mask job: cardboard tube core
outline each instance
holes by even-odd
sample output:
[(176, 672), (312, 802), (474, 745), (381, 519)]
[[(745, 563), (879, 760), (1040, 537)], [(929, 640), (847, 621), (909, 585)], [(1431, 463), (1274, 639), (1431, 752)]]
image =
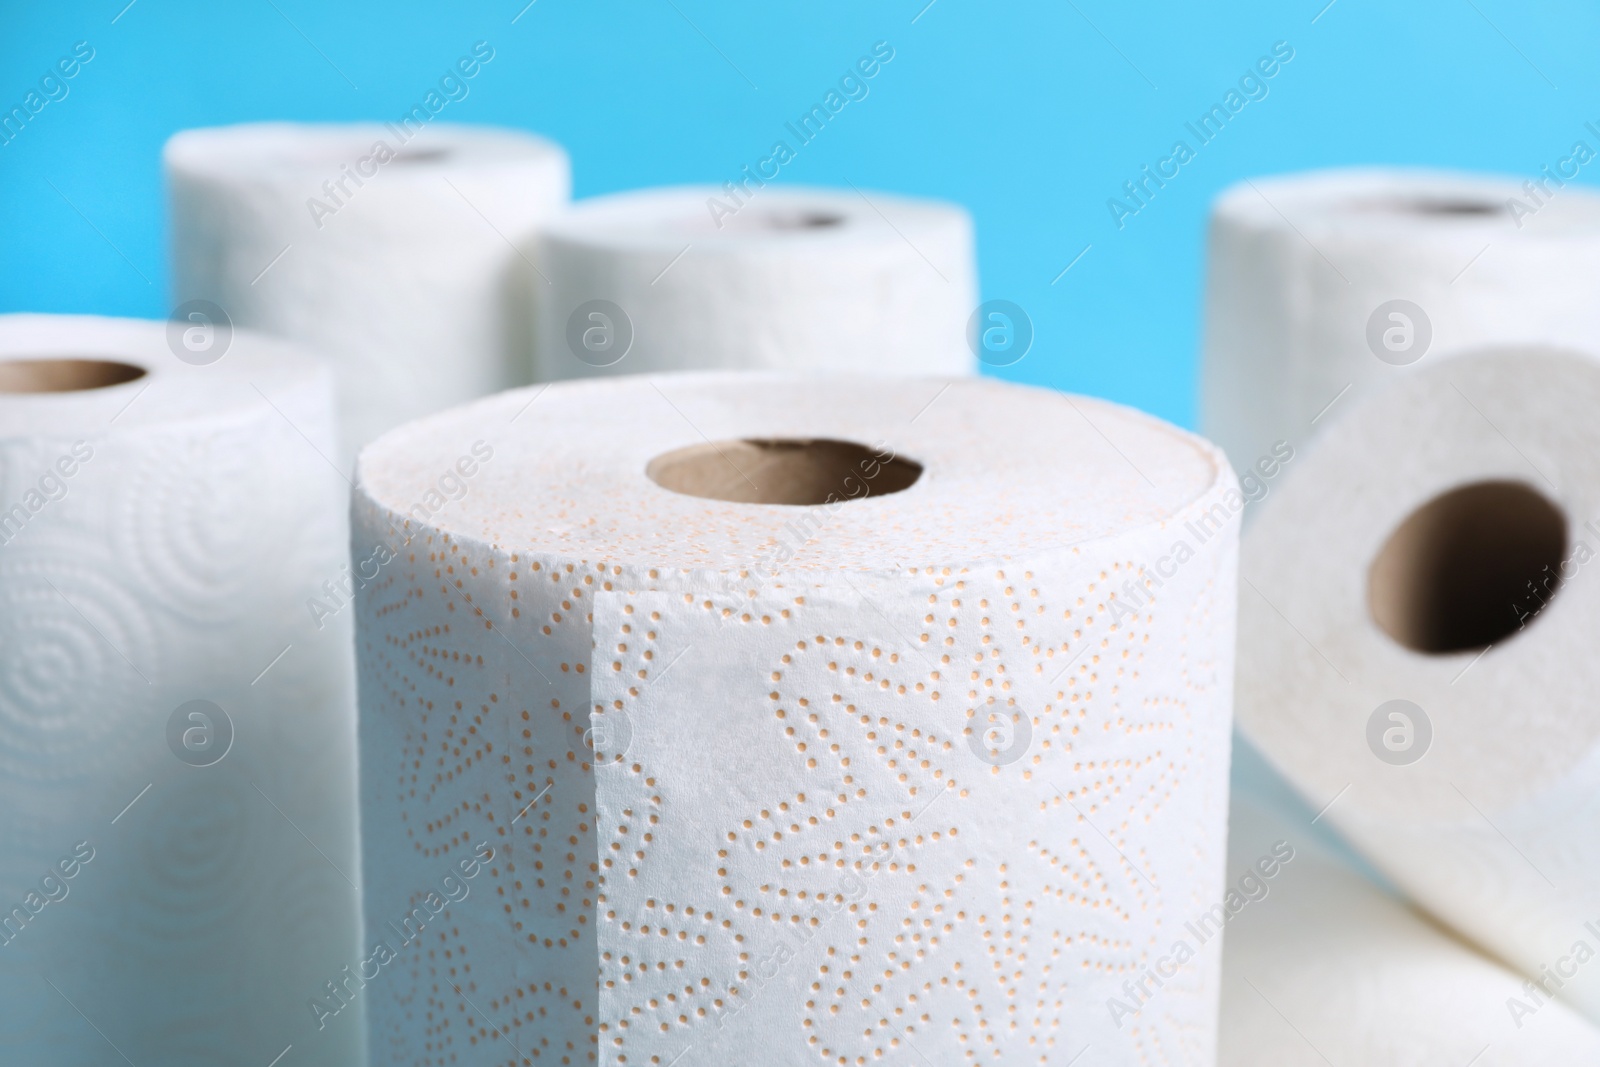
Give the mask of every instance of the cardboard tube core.
[(920, 463), (851, 441), (820, 439), (744, 439), (694, 445), (659, 455), (646, 466), (647, 476), (665, 489), (691, 496), (740, 503), (812, 506), (899, 492), (913, 485), (923, 472)]
[(1567, 518), (1557, 506), (1526, 484), (1508, 481), (1483, 481), (1445, 492), (1414, 510), (1388, 538), (1369, 568), (1368, 607), (1375, 622), (1398, 643), (1417, 652), (1436, 654), (1481, 650), (1510, 636), (1529, 622), (1557, 591), (1567, 540)]
[(29, 393), (59, 393), (85, 391), (120, 384), (141, 378), (147, 373), (144, 368), (123, 362), (88, 358), (37, 358), (6, 361), (0, 361), (0, 393), (24, 394)]

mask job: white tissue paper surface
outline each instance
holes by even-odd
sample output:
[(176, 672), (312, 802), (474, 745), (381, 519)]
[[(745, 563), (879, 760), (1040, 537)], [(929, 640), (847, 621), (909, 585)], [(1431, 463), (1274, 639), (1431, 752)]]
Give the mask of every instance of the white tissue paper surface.
[[(1591, 891), (1600, 881), (1600, 718), (1596, 710), (1592, 635), (1600, 631), (1600, 583), (1590, 569), (1600, 540), (1600, 366), (1576, 354), (1531, 348), (1468, 353), (1424, 369), (1341, 413), (1309, 456), (1298, 459), (1256, 517), (1243, 545), (1237, 711), (1240, 727), (1307, 800), (1403, 892), (1438, 919), (1600, 1020), (1600, 966), (1588, 962), (1600, 947), (1600, 914)], [(1487, 485), (1503, 497), (1439, 523), (1401, 568), (1391, 550), (1441, 496)], [(1394, 603), (1420, 609), (1419, 617), (1447, 636), (1467, 619), (1482, 631), (1462, 648), (1420, 640), (1392, 622)], [(1492, 549), (1465, 570), (1441, 569), (1475, 544)], [(1529, 539), (1547, 541), (1542, 555), (1528, 556)]]
[(1308, 445), (1339, 410), (1427, 365), (1476, 346), (1533, 343), (1600, 351), (1600, 303), (1592, 298), (1588, 280), (1600, 274), (1600, 195), (1574, 185), (1531, 196), (1522, 180), (1420, 170), (1351, 169), (1255, 179), (1224, 192), (1213, 209), (1210, 233), (1200, 429), (1223, 447), (1240, 473), (1270, 454), (1278, 441), (1296, 448)]
[(539, 380), (697, 369), (750, 369), (917, 375), (970, 373), (975, 366), (966, 331), (978, 301), (972, 223), (965, 210), (953, 204), (854, 191), (763, 188), (730, 214), (714, 207), (731, 203), (721, 189), (688, 187), (631, 192), (580, 201), (549, 225), (539, 241), (540, 278), (531, 287), (538, 301), (535, 372)]
[[(347, 1005), (322, 1029), (308, 1006), (357, 954), (355, 714), (349, 609), (315, 618), (306, 601), (344, 578), (344, 484), (317, 452), (335, 447), (331, 375), (313, 359), (277, 341), (236, 331), (219, 360), (201, 367), (176, 358), (164, 323), (51, 316), (0, 316), (0, 791), (0, 1004), (0, 1061), (19, 1064), (114, 1062), (261, 1067), (293, 1045), (293, 1063), (346, 1067), (362, 1056), (360, 1008)], [(112, 361), (133, 379), (75, 391), (14, 392), (28, 361)]]
[(173, 300), (183, 314), (193, 313), (188, 301), (210, 301), (237, 324), (292, 339), (328, 359), (336, 370), (341, 434), (340, 464), (347, 472), (358, 447), (409, 419), (531, 380), (530, 289), (539, 282), (531, 262), (533, 232), (568, 200), (570, 183), (567, 155), (553, 143), (515, 130), (404, 122), (381, 124), (253, 124), (179, 132), (167, 143), (164, 158), (172, 210)]
[[(1138, 1019), (1118, 1018), (1108, 1005), (1126, 979), (1151, 967), (1222, 890), (1238, 492), (1220, 452), (1189, 434), (1107, 403), (980, 380), (701, 374), (559, 384), (490, 399), (407, 426), (367, 448), (360, 460), (354, 542), (393, 558), (357, 593), (367, 931), (400, 954), (393, 980), (369, 993), (376, 1050), (429, 1063), (576, 1062), (852, 1063), (926, 1055), (936, 1062), (1059, 1063), (1092, 1046), (1104, 1062), (1214, 1063), (1219, 958), (1179, 969)], [(810, 506), (732, 502), (668, 490), (645, 471), (662, 454), (710, 443), (750, 464), (749, 440), (860, 441), (872, 450), (842, 500)], [(897, 462), (923, 467), (908, 489), (882, 493)], [(755, 464), (727, 474), (769, 490), (777, 468)], [(407, 915), (425, 924), (413, 945), (390, 923)]]
[(1382, 1064), (1397, 1067), (1471, 1063), (1488, 1067), (1527, 1067), (1600, 1062), (1600, 1032), (1575, 1010), (1527, 987), (1527, 980), (1453, 938), (1341, 862), (1321, 842), (1309, 811), (1277, 812), (1255, 797), (1234, 792), (1231, 803), (1228, 877), (1238, 908), (1226, 922), (1219, 1062), (1235, 1067), (1324, 1067), (1328, 1064)]

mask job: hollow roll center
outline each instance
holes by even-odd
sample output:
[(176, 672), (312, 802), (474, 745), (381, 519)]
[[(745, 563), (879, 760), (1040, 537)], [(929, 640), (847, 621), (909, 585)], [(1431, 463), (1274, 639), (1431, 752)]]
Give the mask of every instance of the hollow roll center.
[(147, 373), (144, 368), (123, 362), (88, 358), (37, 358), (5, 361), (0, 359), (0, 393), (20, 394), (77, 392), (112, 386), (141, 378)]
[(813, 211), (799, 211), (795, 212), (772, 212), (759, 217), (765, 228), (775, 230), (803, 230), (829, 228), (843, 224), (844, 217), (836, 214)]
[(441, 147), (423, 147), (419, 148), (403, 148), (394, 153), (390, 161), (395, 163), (406, 164), (421, 164), (441, 162), (447, 159), (451, 154), (449, 149)]
[(1526, 484), (1507, 481), (1482, 481), (1451, 490), (1418, 507), (1391, 534), (1370, 566), (1368, 586), (1369, 609), (1375, 622), (1398, 643), (1415, 651), (1435, 654), (1484, 649), (1523, 628), (1557, 591), (1567, 542), (1567, 519), (1558, 507)]
[(798, 235), (841, 229), (849, 224), (849, 216), (822, 207), (780, 206), (748, 202), (741, 206), (709, 213), (697, 210), (670, 221), (667, 225), (676, 232), (690, 231), (725, 236), (781, 238), (785, 235)]
[(1365, 205), (1368, 209), (1392, 214), (1444, 218), (1461, 218), (1486, 217), (1504, 214), (1507, 208), (1503, 203), (1467, 196), (1431, 195), (1398, 196), (1370, 201)]
[(895, 455), (886, 448), (875, 449), (852, 441), (820, 439), (741, 439), (694, 445), (659, 455), (646, 466), (646, 474), (661, 487), (690, 496), (740, 503), (811, 506), (900, 492), (915, 483), (922, 473), (922, 465)]

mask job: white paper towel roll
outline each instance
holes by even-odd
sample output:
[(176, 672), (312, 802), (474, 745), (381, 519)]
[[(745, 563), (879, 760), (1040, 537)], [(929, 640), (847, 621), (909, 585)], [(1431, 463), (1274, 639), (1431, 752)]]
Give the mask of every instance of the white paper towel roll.
[(1240, 725), (1309, 800), (1402, 889), (1443, 921), (1600, 1018), (1600, 964), (1575, 964), (1600, 949), (1600, 916), (1592, 892), (1600, 880), (1600, 722), (1594, 703), (1592, 636), (1600, 626), (1600, 582), (1591, 572), (1600, 502), (1600, 367), (1585, 357), (1552, 351), (1508, 349), (1463, 355), (1426, 368), (1342, 413), (1264, 504), (1245, 541), (1238, 683)]
[(531, 380), (528, 288), (533, 278), (531, 232), (568, 200), (569, 170), (565, 153), (552, 143), (520, 132), (446, 125), (385, 124), (313, 125), (270, 123), (185, 131), (170, 139), (164, 155), (172, 209), (173, 295), (177, 304), (203, 299), (221, 307), (236, 325), (256, 328), (303, 343), (331, 360), (336, 368), (345, 469), (359, 446), (410, 418)]
[(977, 303), (972, 228), (968, 215), (956, 205), (884, 195), (807, 189), (761, 189), (729, 215), (713, 208), (741, 203), (719, 189), (689, 187), (627, 193), (581, 201), (547, 228), (540, 240), (535, 370), (539, 380), (690, 369), (754, 369), (903, 374), (965, 374), (974, 368), (965, 330)]
[[(1126, 408), (988, 381), (736, 374), (558, 384), (499, 396), (401, 428), (362, 452), (354, 543), (384, 562), (357, 596), (368, 938), (408, 957), (372, 1004), (376, 1049), (424, 1050), (423, 1063), (557, 1062), (726, 1063), (867, 1062), (921, 1052), (936, 1062), (1063, 1063), (1092, 1043), (1102, 1060), (1214, 1063), (1216, 965), (1184, 970), (1141, 1021), (1115, 1025), (1106, 998), (1165, 952), (1178, 925), (1218, 896), (1225, 809), (1237, 490), (1219, 450)], [(457, 903), (427, 895), (458, 867)], [(402, 946), (406, 915), (424, 924), (422, 945)]]
[(1548, 1002), (1525, 1015), (1513, 1015), (1506, 1005), (1527, 1000), (1526, 980), (1458, 942), (1336, 860), (1317, 843), (1313, 827), (1271, 813), (1257, 801), (1234, 792), (1231, 805), (1228, 873), (1239, 907), (1225, 927), (1219, 1061), (1233, 1067), (1325, 1067), (1329, 1064), (1473, 1064), (1477, 1067), (1519, 1067), (1600, 1062), (1600, 1031), (1564, 1003)]
[(1297, 446), (1310, 440), (1334, 412), (1413, 369), (1470, 347), (1500, 343), (1544, 343), (1593, 350), (1600, 346), (1600, 303), (1592, 299), (1590, 280), (1600, 275), (1600, 196), (1575, 186), (1546, 185), (1544, 196), (1508, 179), (1423, 171), (1337, 170), (1242, 183), (1221, 195), (1211, 225), (1201, 427), (1241, 470), (1269, 453), (1277, 440)]
[(357, 940), (353, 677), (348, 610), (314, 625), (305, 600), (342, 576), (343, 484), (316, 451), (334, 448), (331, 375), (310, 358), (277, 342), (239, 332), (212, 366), (191, 366), (173, 356), (164, 324), (96, 318), (0, 317), (0, 785), (0, 1000), (6, 1005), (0, 1043), (7, 1063), (111, 1062), (263, 1065), (292, 1043), (294, 1062), (345, 1066), (362, 1055), (360, 1020), (347, 1018), (319, 1033), (307, 1002), (355, 956)]

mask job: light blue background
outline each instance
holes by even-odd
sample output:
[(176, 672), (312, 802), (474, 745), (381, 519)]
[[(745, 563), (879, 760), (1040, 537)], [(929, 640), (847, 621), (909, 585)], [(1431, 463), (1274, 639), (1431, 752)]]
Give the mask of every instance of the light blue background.
[[(165, 137), (184, 127), (251, 120), (393, 118), (412, 105), (475, 40), (489, 40), (497, 55), (443, 118), (531, 128), (569, 148), (578, 196), (655, 184), (725, 180), (756, 159), (878, 39), (897, 50), (862, 102), (850, 104), (788, 168), (782, 180), (917, 193), (964, 202), (977, 219), (984, 296), (1019, 302), (1036, 323), (1034, 351), (1002, 376), (1111, 397), (1192, 426), (1207, 203), (1220, 188), (1246, 175), (1348, 163), (1403, 163), (1497, 170), (1528, 178), (1566, 153), (1588, 119), (1600, 119), (1600, 6), (1567, 0), (1528, 5), (1506, 0), (1324, 0), (1127, 3), (1120, 0), (870, 0), (559, 0), (382, 4), (369, 0), (149, 0), (48, 4), (8, 0), (0, 24), (0, 110), (10, 109), (76, 40), (90, 41), (97, 56), (0, 154), (0, 309), (164, 316), (166, 217), (158, 154)], [(1105, 204), (1144, 163), (1152, 164), (1279, 39), (1293, 46), (1296, 58), (1121, 232)]]

